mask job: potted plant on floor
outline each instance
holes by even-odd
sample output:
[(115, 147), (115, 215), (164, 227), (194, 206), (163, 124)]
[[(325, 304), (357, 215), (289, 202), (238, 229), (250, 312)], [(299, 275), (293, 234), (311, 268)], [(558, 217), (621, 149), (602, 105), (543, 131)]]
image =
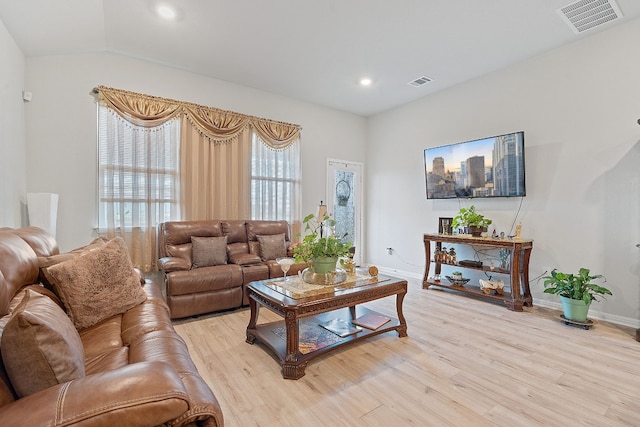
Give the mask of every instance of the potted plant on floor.
[(299, 245), (294, 248), (294, 255), (297, 262), (308, 262), (315, 273), (324, 274), (335, 270), (339, 258), (348, 256), (351, 244), (344, 241), (329, 231), (335, 226), (335, 220), (330, 217), (326, 214), (320, 220), (313, 214), (309, 214), (304, 218), (303, 222), (306, 234)]
[(559, 295), (563, 306), (563, 314), (566, 319), (572, 320), (578, 322), (586, 322), (589, 308), (592, 301), (594, 300), (598, 301), (597, 296), (612, 295), (610, 290), (593, 282), (599, 280), (606, 283), (606, 278), (601, 275), (591, 275), (590, 270), (586, 268), (580, 268), (578, 274), (558, 272), (555, 268), (549, 276), (544, 276), (544, 293), (555, 294)]
[(473, 237), (480, 237), (482, 233), (487, 231), (487, 227), (493, 222), (481, 214), (475, 211), (475, 206), (472, 205), (468, 208), (461, 208), (458, 214), (453, 218), (452, 225), (454, 229), (461, 227), (468, 227)]

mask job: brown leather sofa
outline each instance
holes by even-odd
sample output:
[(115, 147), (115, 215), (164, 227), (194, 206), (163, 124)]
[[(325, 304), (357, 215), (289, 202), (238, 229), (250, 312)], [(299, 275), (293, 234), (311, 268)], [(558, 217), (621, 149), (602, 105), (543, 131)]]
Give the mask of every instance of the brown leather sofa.
[[(158, 264), (165, 277), (167, 300), (172, 318), (179, 318), (223, 310), (238, 308), (249, 303), (247, 297), (246, 288), (249, 282), (283, 276), (283, 271), (275, 260), (277, 255), (293, 257), (293, 245), (291, 241), (289, 224), (285, 221), (204, 220), (202, 221), (174, 221), (161, 224), (159, 235), (160, 258)], [(196, 251), (196, 244), (202, 244), (197, 238), (213, 238), (214, 244), (226, 244), (226, 255), (200, 266), (195, 257), (201, 258)], [(297, 263), (292, 265), (289, 274), (295, 274), (307, 267), (307, 263)], [(274, 242), (279, 249), (274, 251), (271, 246)]]
[[(223, 415), (215, 396), (199, 374), (182, 339), (175, 331), (170, 320), (168, 309), (158, 285), (139, 276), (130, 268), (132, 287), (136, 293), (143, 290), (145, 300), (122, 313), (110, 317), (84, 329), (63, 329), (66, 333), (57, 337), (70, 343), (72, 335), (79, 336), (80, 355), (75, 355), (76, 363), (84, 364), (73, 372), (73, 380), (59, 380), (24, 394), (24, 380), (35, 371), (37, 350), (24, 355), (26, 363), (18, 370), (8, 356), (22, 349), (15, 343), (32, 334), (22, 333), (23, 322), (31, 322), (29, 331), (36, 327), (54, 328), (74, 325), (65, 311), (62, 297), (41, 284), (42, 260), (84, 258), (92, 249), (88, 247), (60, 255), (56, 241), (43, 230), (34, 227), (20, 229), (0, 229), (0, 354), (0, 424), (7, 426), (158, 426), (223, 426)], [(59, 375), (62, 354), (68, 349), (57, 348), (47, 356), (56, 362), (48, 366)], [(40, 383), (40, 377), (28, 379), (29, 384)], [(45, 339), (40, 348), (46, 353), (48, 344)], [(42, 319), (39, 325), (33, 323), (33, 317)]]

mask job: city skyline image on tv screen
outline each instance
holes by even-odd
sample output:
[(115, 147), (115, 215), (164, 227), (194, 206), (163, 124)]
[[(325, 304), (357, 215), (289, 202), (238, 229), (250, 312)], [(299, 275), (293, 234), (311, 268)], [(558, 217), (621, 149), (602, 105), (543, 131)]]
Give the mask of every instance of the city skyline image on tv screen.
[(520, 131), (502, 135), (425, 149), (424, 155), (427, 199), (469, 198), (492, 197), (520, 197), (526, 195), (525, 182), (524, 132)]

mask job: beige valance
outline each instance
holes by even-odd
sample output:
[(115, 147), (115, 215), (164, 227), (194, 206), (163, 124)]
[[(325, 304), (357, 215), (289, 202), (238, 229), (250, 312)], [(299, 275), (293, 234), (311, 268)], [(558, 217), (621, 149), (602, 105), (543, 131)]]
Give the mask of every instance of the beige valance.
[(102, 103), (115, 111), (126, 120), (138, 126), (147, 127), (155, 127), (179, 115), (184, 115), (192, 126), (196, 128), (198, 132), (214, 143), (229, 142), (237, 139), (240, 132), (250, 126), (254, 128), (256, 132), (265, 143), (275, 149), (283, 149), (300, 138), (300, 126), (296, 125), (242, 114), (206, 106), (163, 98), (102, 86), (93, 90), (98, 93), (98, 100)]

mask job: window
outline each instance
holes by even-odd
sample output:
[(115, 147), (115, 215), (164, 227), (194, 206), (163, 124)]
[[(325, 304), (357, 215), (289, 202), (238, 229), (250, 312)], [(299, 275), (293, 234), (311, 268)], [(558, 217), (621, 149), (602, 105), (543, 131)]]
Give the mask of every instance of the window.
[(296, 141), (283, 150), (277, 150), (268, 146), (257, 134), (253, 133), (252, 138), (251, 177), (251, 217), (255, 220), (287, 220), (291, 225), (300, 222), (300, 186), (301, 182), (300, 165), (300, 140)]
[(99, 229), (101, 233), (112, 233), (116, 230), (121, 233), (135, 229), (147, 231), (162, 222), (180, 219), (178, 197), (178, 148), (180, 128), (179, 119), (172, 119), (157, 127), (149, 128), (136, 126), (124, 120), (115, 111), (99, 105), (98, 109), (99, 217)]

